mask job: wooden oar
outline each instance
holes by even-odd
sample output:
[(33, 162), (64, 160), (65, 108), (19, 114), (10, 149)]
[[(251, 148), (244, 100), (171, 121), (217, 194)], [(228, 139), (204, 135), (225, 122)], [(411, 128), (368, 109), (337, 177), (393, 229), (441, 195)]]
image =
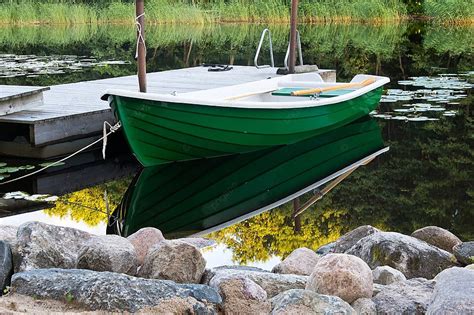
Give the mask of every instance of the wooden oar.
[(377, 80), (370, 78), (357, 83), (353, 83), (341, 84), (340, 85), (323, 88), (318, 88), (310, 89), (295, 91), (290, 94), (293, 96), (298, 96), (305, 95), (318, 94), (324, 92), (337, 90), (342, 89), (358, 87), (363, 87), (371, 84), (375, 82)]

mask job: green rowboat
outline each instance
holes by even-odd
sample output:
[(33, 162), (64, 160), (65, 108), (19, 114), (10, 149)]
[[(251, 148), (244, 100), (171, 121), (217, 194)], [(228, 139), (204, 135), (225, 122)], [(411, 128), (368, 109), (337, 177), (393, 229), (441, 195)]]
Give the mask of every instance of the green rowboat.
[(368, 163), (377, 156), (389, 149), (384, 147), (379, 126), (372, 120), (364, 120), (347, 125), (322, 135), (316, 136), (291, 145), (274, 147), (254, 152), (223, 157), (167, 164), (146, 168), (135, 178), (113, 216), (118, 219), (111, 222), (108, 232), (127, 236), (144, 227), (157, 227), (169, 238), (204, 234), (237, 222), (278, 206), (307, 192), (312, 191)]
[[(356, 75), (350, 84), (324, 82), (317, 73), (289, 75), (243, 84), (194, 92), (172, 95), (133, 92), (122, 90), (109, 90), (102, 98), (108, 100), (123, 128), (125, 136), (133, 152), (143, 166), (152, 166), (170, 162), (222, 156), (259, 150), (273, 146), (291, 144), (337, 128), (363, 117), (376, 108), (381, 98), (382, 86), (390, 81), (386, 77), (363, 75)], [(304, 95), (294, 95), (299, 91), (310, 91)]]

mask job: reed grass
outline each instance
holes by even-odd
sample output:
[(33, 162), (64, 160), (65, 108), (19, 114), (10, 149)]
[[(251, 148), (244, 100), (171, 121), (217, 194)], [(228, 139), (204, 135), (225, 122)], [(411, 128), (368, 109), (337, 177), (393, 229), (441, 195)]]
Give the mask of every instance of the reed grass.
[[(290, 15), (290, 0), (146, 0), (146, 16), (149, 24), (197, 24), (235, 22), (266, 23), (288, 23)], [(25, 0), (3, 0), (0, 4), (0, 24), (11, 24), (15, 25), (32, 24), (59, 24), (64, 25), (87, 24), (129, 24), (133, 23), (134, 9), (133, 0), (124, 0), (90, 1), (86, 3), (76, 0), (45, 0), (41, 1)], [(402, 20), (408, 18), (407, 5), (401, 0), (301, 0), (299, 8), (300, 19), (304, 22), (313, 23), (350, 23), (354, 22), (373, 23), (377, 24)], [(474, 24), (474, 7), (471, 0), (425, 0), (423, 6), (424, 15), (436, 23), (451, 24)]]
[[(288, 23), (290, 15), (290, 0), (184, 0), (146, 0), (146, 18), (149, 24), (197, 24), (231, 22), (272, 23)], [(62, 24), (67, 25), (91, 23), (96, 24), (104, 23), (125, 24), (133, 23), (134, 9), (133, 2), (117, 0), (111, 0), (101, 5), (90, 5), (71, 0), (67, 1), (58, 0), (40, 1), (25, 0), (19, 1), (11, 0), (7, 3), (0, 4), (0, 24), (12, 24), (16, 25), (31, 24)], [(401, 0), (321, 0), (317, 1), (305, 0), (300, 3), (300, 15), (302, 20), (306, 22), (348, 22), (352, 21), (377, 22), (400, 20), (406, 15), (406, 9)]]
[(427, 16), (434, 20), (434, 22), (442, 24), (474, 24), (474, 4), (472, 0), (425, 0), (423, 5), (425, 14)]

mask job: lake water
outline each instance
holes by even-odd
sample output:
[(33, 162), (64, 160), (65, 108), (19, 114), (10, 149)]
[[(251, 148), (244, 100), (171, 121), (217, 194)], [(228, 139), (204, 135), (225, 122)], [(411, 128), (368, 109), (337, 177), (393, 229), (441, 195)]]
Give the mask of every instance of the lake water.
[[(389, 151), (357, 170), (297, 219), (293, 219), (293, 202), (289, 203), (207, 235), (219, 244), (205, 251), (209, 266), (236, 263), (270, 268), (295, 248), (305, 246), (314, 249), (336, 239), (344, 233), (360, 225), (369, 224), (385, 230), (409, 233), (422, 226), (435, 225), (447, 228), (463, 239), (474, 239), (474, 158), (473, 139), (474, 27), (438, 27), (420, 24), (371, 26), (362, 25), (302, 26), (301, 31), (305, 64), (317, 64), (321, 68), (337, 69), (338, 80), (347, 80), (359, 72), (389, 76), (392, 81), (377, 111), (372, 114)], [(100, 234), (106, 233), (107, 218), (119, 203), (139, 168), (128, 151), (115, 149), (127, 147), (119, 136), (109, 146), (108, 160), (102, 161), (100, 152), (89, 152), (33, 178), (7, 186), (0, 186), (0, 195), (21, 190), (29, 195), (46, 194), (58, 197), (26, 197), (17, 193), (0, 200), (0, 224), (18, 224), (33, 220), (74, 227)], [(43, 27), (15, 28), (0, 28), (0, 84), (31, 85), (50, 85), (134, 74), (135, 32), (132, 27), (116, 26), (77, 26), (73, 28)], [(252, 65), (256, 46), (263, 26), (226, 25), (222, 26), (156, 26), (147, 28), (148, 72), (195, 66), (205, 63)], [(21, 161), (0, 156), (0, 180), (10, 179), (35, 169), (42, 161)], [(277, 64), (281, 64), (285, 53), (288, 29), (281, 26), (271, 26)], [(313, 195), (308, 193), (300, 197), (302, 203)]]

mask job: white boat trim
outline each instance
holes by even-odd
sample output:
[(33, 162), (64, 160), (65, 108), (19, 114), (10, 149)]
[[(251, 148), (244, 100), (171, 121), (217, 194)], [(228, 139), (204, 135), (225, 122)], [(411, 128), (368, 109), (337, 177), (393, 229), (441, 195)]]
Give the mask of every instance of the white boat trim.
[[(318, 74), (314, 73), (305, 74), (296, 74), (279, 77), (236, 85), (179, 94), (173, 95), (167, 94), (144, 93), (125, 90), (113, 89), (107, 90), (102, 99), (108, 99), (113, 95), (130, 98), (162, 102), (221, 107), (263, 109), (281, 109), (304, 108), (335, 104), (356, 98), (382, 86), (391, 80), (386, 77), (370, 75), (356, 75), (351, 81), (351, 83), (361, 82), (366, 79), (376, 79), (373, 83), (350, 92), (339, 96), (327, 98), (317, 98), (291, 97), (291, 101), (264, 101), (248, 100), (252, 95), (269, 93), (284, 87), (293, 87), (312, 88), (336, 86), (344, 83), (332, 83), (324, 82)], [(245, 97), (246, 93), (250, 97)]]
[(251, 212), (229, 221), (218, 225), (214, 227), (199, 232), (187, 237), (199, 237), (209, 233), (217, 231), (234, 224), (241, 222), (266, 211), (273, 209), (294, 199), (333, 180), (344, 174), (361, 166), (366, 165), (372, 161), (376, 157), (388, 151), (389, 151), (390, 147), (385, 147), (352, 164), (309, 186), (297, 192), (271, 204), (264, 207)]

